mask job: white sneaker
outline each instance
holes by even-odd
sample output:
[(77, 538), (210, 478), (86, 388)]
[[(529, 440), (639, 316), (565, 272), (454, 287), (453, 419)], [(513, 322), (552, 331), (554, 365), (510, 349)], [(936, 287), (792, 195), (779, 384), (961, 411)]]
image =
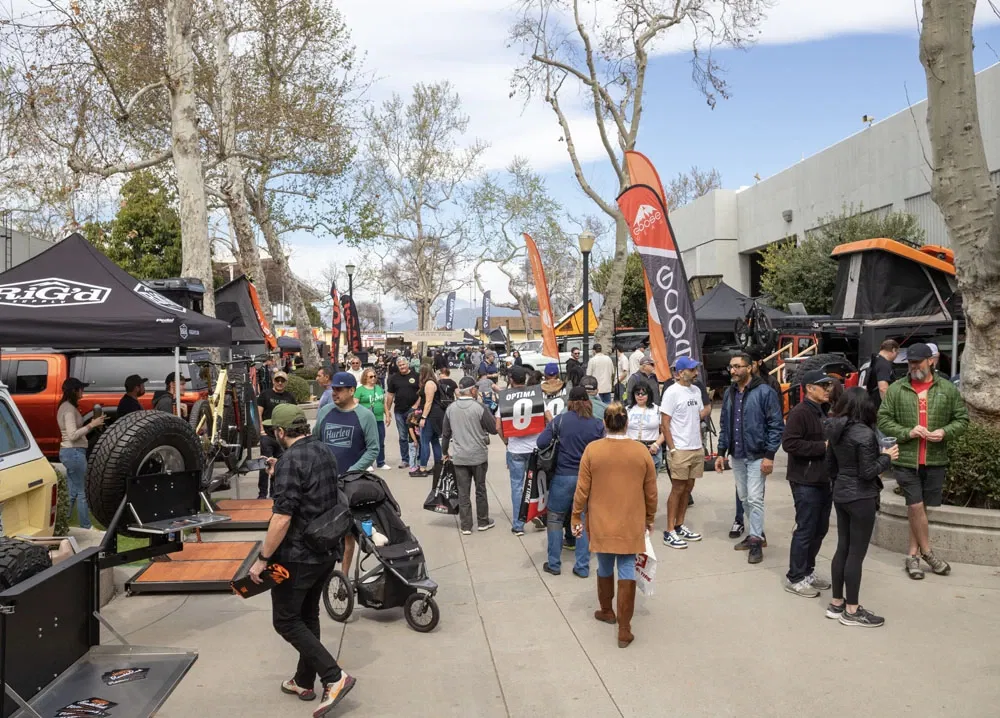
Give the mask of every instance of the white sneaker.
[(664, 532), (663, 543), (671, 548), (680, 549), (686, 549), (688, 546), (687, 542), (675, 531)]

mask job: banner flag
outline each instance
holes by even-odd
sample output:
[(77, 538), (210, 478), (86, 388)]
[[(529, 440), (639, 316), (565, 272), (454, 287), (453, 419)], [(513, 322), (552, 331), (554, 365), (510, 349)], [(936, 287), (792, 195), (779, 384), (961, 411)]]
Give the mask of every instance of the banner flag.
[(361, 334), (360, 329), (360, 322), (356, 307), (350, 294), (342, 296), (342, 311), (346, 336), (346, 341), (345, 346), (346, 350), (356, 355), (360, 354), (362, 350)]
[(491, 291), (487, 290), (483, 295), (482, 316), (482, 332), (489, 335), (490, 331), (491, 303)]
[[(645, 290), (651, 355), (655, 362), (655, 368), (658, 380), (662, 383), (670, 377), (670, 363), (667, 353), (667, 346), (663, 329), (654, 310), (651, 280), (644, 270), (644, 286)], [(651, 187), (657, 192), (662, 206), (666, 207), (665, 193), (659, 175), (647, 157), (641, 153), (634, 151), (626, 151), (625, 156), (631, 184), (635, 185), (639, 184)]]
[(456, 292), (452, 291), (447, 295), (446, 310), (446, 329), (450, 331), (454, 329), (454, 318), (456, 299)]
[(528, 234), (524, 232), (523, 236), (525, 240), (535, 286), (541, 318), (543, 341), (543, 355), (554, 359), (558, 362), (559, 355), (549, 294), (543, 265), (536, 244)]
[(257, 319), (265, 338), (265, 343), (268, 350), (273, 350), (277, 349), (277, 341), (268, 323), (262, 310), (258, 294), (253, 282), (248, 281), (247, 284), (253, 308)]
[(617, 202), (629, 226), (635, 246), (641, 256), (645, 273), (652, 289), (652, 300), (648, 305), (650, 325), (654, 323), (663, 328), (668, 360), (667, 368), (681, 356), (688, 356), (700, 362), (700, 347), (695, 315), (681, 256), (676, 246), (666, 210), (655, 190), (647, 185), (633, 185), (618, 196)]
[(330, 355), (331, 365), (336, 366), (338, 357), (341, 331), (341, 306), (339, 297), (335, 282), (332, 282), (330, 293), (332, 300), (331, 344), (330, 349)]

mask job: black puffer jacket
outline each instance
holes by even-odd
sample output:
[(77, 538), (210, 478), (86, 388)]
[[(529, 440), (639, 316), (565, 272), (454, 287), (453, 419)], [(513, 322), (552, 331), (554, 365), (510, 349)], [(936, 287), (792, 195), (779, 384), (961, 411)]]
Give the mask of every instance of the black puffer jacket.
[(878, 498), (883, 486), (879, 475), (891, 467), (891, 459), (881, 452), (875, 431), (866, 425), (849, 420), (843, 416), (827, 420), (826, 433), (829, 443), (826, 460), (829, 473), (833, 480), (833, 499), (835, 503), (846, 503), (862, 499)]

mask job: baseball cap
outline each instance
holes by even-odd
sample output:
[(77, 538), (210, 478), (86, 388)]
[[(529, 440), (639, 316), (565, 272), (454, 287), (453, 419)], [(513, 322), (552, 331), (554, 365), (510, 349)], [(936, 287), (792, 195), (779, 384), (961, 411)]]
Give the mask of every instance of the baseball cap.
[(289, 404), (280, 404), (273, 409), (270, 419), (265, 420), (262, 422), (264, 426), (273, 427), (277, 427), (286, 429), (307, 424), (307, 420), (302, 410), (297, 405)]
[(931, 358), (933, 354), (930, 346), (924, 343), (918, 343), (907, 347), (907, 361), (918, 361)]
[[(175, 382), (175, 373), (171, 371), (167, 376), (165, 380), (165, 385), (169, 386), (170, 384)], [(190, 381), (190, 378), (183, 375), (182, 373), (179, 381), (186, 382)]]
[(598, 388), (598, 381), (594, 376), (586, 375), (581, 380), (580, 386), (586, 390), (591, 391), (596, 391)]
[(650, 356), (643, 356), (639, 361), (639, 366), (648, 365), (655, 365), (654, 359)]
[(128, 376), (125, 381), (125, 390), (130, 391), (139, 386), (149, 382), (148, 378), (144, 378), (137, 374), (133, 374)]
[(927, 345), (930, 349), (932, 353), (932, 356), (936, 356), (940, 354), (938, 346), (934, 343), (927, 343)]
[(84, 382), (74, 377), (70, 377), (63, 382), (62, 389), (65, 392), (83, 389), (89, 385), (89, 382)]
[(272, 379), (283, 379), (287, 380), (288, 374), (284, 371), (279, 370), (273, 373)]
[(568, 397), (569, 401), (581, 401), (590, 399), (583, 385), (574, 387), (571, 389)]
[(559, 372), (558, 364), (551, 362), (546, 364), (544, 371), (545, 376), (558, 376)]
[(695, 369), (700, 366), (700, 362), (686, 356), (682, 356), (676, 359), (676, 367), (678, 371)]
[(820, 370), (812, 370), (805, 372), (800, 381), (802, 386), (811, 385), (818, 385), (826, 383), (832, 383), (833, 379)]
[(467, 390), (472, 388), (476, 386), (476, 381), (473, 377), (469, 376), (463, 376), (460, 380), (458, 385), (460, 390)]
[(357, 386), (356, 378), (351, 374), (347, 372), (338, 372), (333, 377), (331, 381), (331, 386), (337, 388), (345, 388), (343, 387), (354, 388)]

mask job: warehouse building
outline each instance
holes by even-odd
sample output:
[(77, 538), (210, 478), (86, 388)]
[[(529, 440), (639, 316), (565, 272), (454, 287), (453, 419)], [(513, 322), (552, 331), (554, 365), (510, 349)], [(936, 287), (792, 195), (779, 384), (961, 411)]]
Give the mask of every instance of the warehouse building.
[[(845, 206), (873, 213), (904, 211), (916, 216), (929, 244), (951, 245), (943, 217), (930, 197), (930, 145), (926, 125), (926, 100), (885, 119), (869, 125), (858, 133), (754, 185), (736, 190), (716, 190), (669, 214), (688, 276), (696, 286), (709, 286), (718, 278), (751, 297), (760, 294), (760, 251), (768, 245), (795, 237), (799, 242), (819, 226), (820, 218), (840, 214)], [(988, 162), (995, 184), (1000, 183), (1000, 63), (977, 74), (977, 89), (982, 133)]]
[(47, 240), (36, 238), (11, 229), (8, 223), (4, 221), (6, 215), (0, 214), (0, 273), (24, 262), (51, 247), (52, 243)]

